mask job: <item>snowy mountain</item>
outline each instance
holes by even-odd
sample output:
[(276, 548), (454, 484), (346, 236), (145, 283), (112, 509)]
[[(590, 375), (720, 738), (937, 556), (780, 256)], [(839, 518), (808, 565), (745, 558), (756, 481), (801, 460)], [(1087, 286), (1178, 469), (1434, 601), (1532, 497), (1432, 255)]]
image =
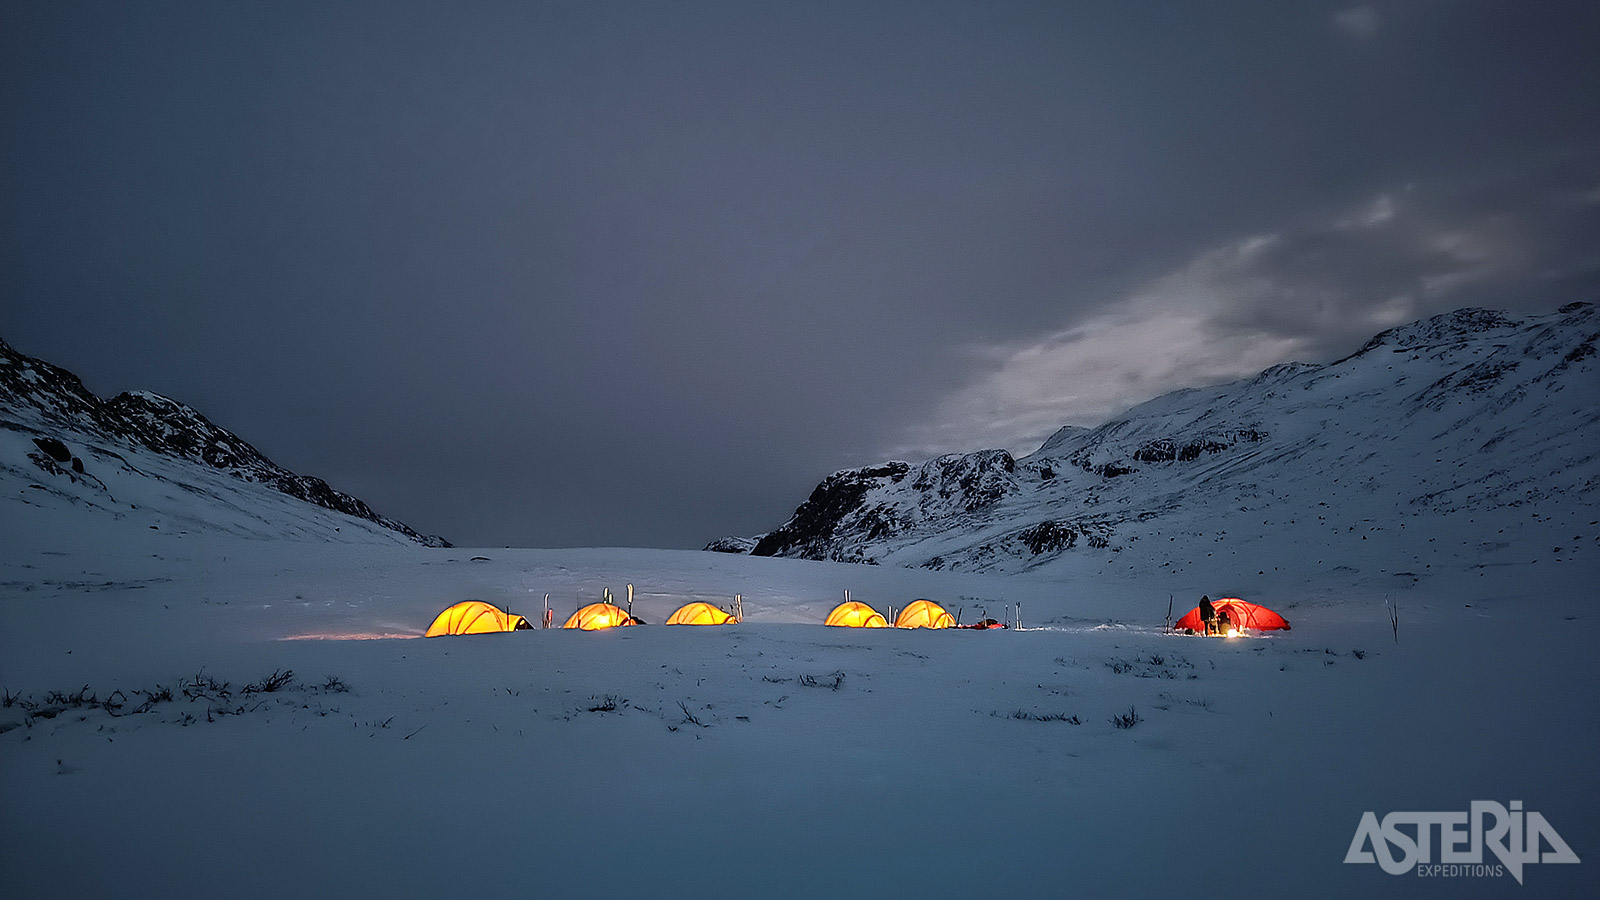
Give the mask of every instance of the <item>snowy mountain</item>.
[(296, 474), (272, 462), (251, 445), (183, 403), (149, 392), (122, 393), (106, 401), (94, 396), (70, 371), (21, 354), (0, 340), (0, 482), (6, 498), (29, 505), (99, 509), (116, 517), (146, 520), (149, 528), (214, 529), (245, 535), (356, 539), (397, 539), (432, 546), (450, 546), (442, 538), (421, 534), (402, 523), (378, 514), (360, 499), (336, 490), (319, 478)]
[(1205, 538), (1219, 545), (1282, 531), (1301, 551), (1295, 565), (1331, 567), (1357, 553), (1421, 573), (1444, 555), (1473, 565), (1520, 542), (1550, 542), (1543, 552), (1572, 552), (1575, 543), (1594, 544), (1594, 521), (1600, 518), (1600, 386), (1595, 355), (1600, 313), (1592, 303), (1572, 303), (1553, 314), (1517, 319), (1482, 309), (1465, 309), (1385, 331), (1349, 357), (1327, 365), (1286, 364), (1230, 384), (1177, 391), (1150, 401), (1097, 428), (1064, 427), (1031, 455), (1018, 459), (1002, 449), (950, 455), (916, 464), (899, 461), (833, 473), (821, 483), (788, 522), (758, 540), (752, 554), (994, 572), (1058, 567), (1088, 553), (1102, 566), (1133, 561), (1179, 571), (1196, 560), (1162, 555)]
[[(1252, 381), (1161, 398), (1100, 429), (1067, 429), (1022, 461), (996, 451), (840, 473), (787, 525), (789, 542), (814, 529), (812, 549), (928, 568), (639, 549), (441, 550), (230, 473), (260, 455), (160, 397), (129, 398), (112, 413), (58, 369), (6, 366), (0, 454), (0, 862), (9, 898), (554, 897), (637, 898), (669, 891), (705, 900), (885, 896), (1411, 898), (1425, 881), (1449, 897), (1592, 896), (1600, 776), (1589, 761), (1600, 738), (1600, 644), (1593, 639), (1596, 576), (1594, 310), (1578, 307), (1523, 323), (1477, 313), (1400, 330), (1330, 367), (1279, 367)], [(1365, 818), (1403, 808), (1466, 813), (1476, 799), (1525, 804), (1574, 852), (1567, 860), (1486, 835), (1480, 863), (1405, 870), (1342, 862)], [(627, 584), (642, 620), (659, 623), (686, 602), (744, 601), (740, 625), (514, 632), (420, 639), (441, 608), (471, 598), (536, 618), (548, 602), (557, 618)], [(930, 597), (968, 618), (999, 614), (1024, 627), (987, 630), (823, 627), (844, 591), (881, 611)], [(1240, 595), (1287, 615), (1293, 630), (1210, 639), (1165, 628), (1203, 593)], [(540, 864), (595, 845), (590, 835), (621, 835), (602, 865)], [(440, 865), (485, 857), (486, 847), (526, 853), (527, 865)], [(710, 866), (685, 865), (733, 831), (738, 844)], [(603, 761), (603, 777), (570, 778), (574, 761)]]

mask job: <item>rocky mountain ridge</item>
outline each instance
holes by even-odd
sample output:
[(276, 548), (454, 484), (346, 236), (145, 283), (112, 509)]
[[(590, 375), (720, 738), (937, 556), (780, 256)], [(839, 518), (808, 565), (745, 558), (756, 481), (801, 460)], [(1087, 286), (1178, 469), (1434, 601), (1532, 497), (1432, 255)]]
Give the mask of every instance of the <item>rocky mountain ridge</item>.
[[(118, 472), (148, 474), (127, 460), (127, 449), (210, 469), (239, 481), (262, 486), (292, 498), (371, 523), (426, 546), (450, 546), (440, 537), (421, 534), (403, 523), (375, 512), (365, 501), (335, 489), (320, 478), (298, 474), (279, 466), (243, 439), (181, 402), (147, 391), (125, 392), (104, 400), (91, 393), (71, 371), (20, 353), (0, 340), (0, 429), (29, 438), (34, 445), (25, 455), (39, 475), (98, 488), (103, 502), (118, 502), (89, 460), (111, 464)], [(12, 471), (23, 471), (20, 465), (12, 464)]]
[[(1286, 363), (1233, 383), (1181, 390), (1150, 400), (1095, 428), (1065, 426), (1025, 458), (999, 450), (947, 455), (920, 463), (893, 461), (834, 473), (822, 481), (789, 521), (752, 543), (752, 554), (983, 571), (1018, 571), (1048, 566), (1075, 552), (1125, 552), (1177, 533), (1225, 535), (1229, 527), (1291, 521), (1312, 540), (1327, 540), (1328, 521), (1349, 519), (1344, 535), (1420, 517), (1422, 526), (1454, 517), (1492, 522), (1527, 516), (1527, 506), (1539, 505), (1554, 533), (1587, 528), (1600, 501), (1600, 377), (1595, 360), (1600, 314), (1592, 303), (1572, 303), (1549, 315), (1516, 318), (1490, 310), (1464, 309), (1383, 331), (1350, 356), (1325, 365)], [(1409, 551), (1419, 561), (1431, 550), (1424, 547)], [(1553, 537), (1570, 545), (1578, 536)]]

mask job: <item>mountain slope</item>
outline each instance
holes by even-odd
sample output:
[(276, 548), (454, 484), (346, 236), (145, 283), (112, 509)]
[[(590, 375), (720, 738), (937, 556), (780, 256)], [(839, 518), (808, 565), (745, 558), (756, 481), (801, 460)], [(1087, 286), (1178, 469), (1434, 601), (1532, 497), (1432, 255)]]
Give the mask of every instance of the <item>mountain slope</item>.
[(1292, 364), (1273, 367), (1250, 379), (1159, 396), (1096, 428), (1065, 427), (1021, 460), (1000, 449), (949, 455), (918, 464), (895, 462), (838, 472), (823, 481), (789, 521), (757, 542), (753, 554), (984, 571), (1012, 571), (1065, 565), (1133, 565), (1129, 559), (1180, 570), (1195, 559), (1164, 556), (1163, 543), (1193, 548), (1198, 537), (1238, 554), (1239, 535), (1287, 529), (1303, 539), (1293, 565), (1341, 566), (1357, 555), (1420, 576), (1438, 560), (1476, 565), (1524, 542), (1551, 542), (1544, 552), (1595, 553), (1593, 521), (1600, 517), (1600, 384), (1595, 357), (1600, 318), (1593, 304), (1574, 303), (1554, 314), (1517, 319), (1486, 310), (1462, 310), (1386, 331), (1351, 356), (1327, 365)]
[(0, 477), (8, 488), (4, 496), (25, 503), (100, 509), (122, 517), (140, 510), (142, 519), (166, 518), (177, 527), (216, 528), (241, 534), (331, 537), (393, 537), (430, 546), (449, 546), (442, 538), (420, 534), (403, 523), (378, 514), (360, 499), (336, 490), (319, 478), (296, 474), (272, 462), (251, 445), (183, 403), (149, 392), (122, 393), (106, 401), (95, 396), (69, 371), (19, 353), (0, 340)]

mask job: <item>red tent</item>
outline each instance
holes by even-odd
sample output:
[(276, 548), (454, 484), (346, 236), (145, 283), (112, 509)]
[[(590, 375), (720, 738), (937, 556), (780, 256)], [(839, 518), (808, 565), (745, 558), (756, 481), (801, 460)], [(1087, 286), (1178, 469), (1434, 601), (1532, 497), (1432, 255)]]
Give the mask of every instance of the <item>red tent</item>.
[[(1290, 624), (1279, 614), (1271, 609), (1236, 598), (1221, 598), (1211, 602), (1219, 614), (1226, 609), (1235, 627), (1254, 630), (1290, 630)], [(1174, 627), (1178, 630), (1188, 629), (1199, 632), (1204, 630), (1198, 605), (1177, 621)]]

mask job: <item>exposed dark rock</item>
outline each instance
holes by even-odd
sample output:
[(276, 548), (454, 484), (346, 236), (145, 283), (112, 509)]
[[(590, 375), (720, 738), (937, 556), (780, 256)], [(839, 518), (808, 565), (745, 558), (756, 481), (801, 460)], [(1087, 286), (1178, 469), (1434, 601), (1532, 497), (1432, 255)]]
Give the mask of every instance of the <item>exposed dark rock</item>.
[(1499, 362), (1495, 361), (1490, 361), (1481, 365), (1473, 367), (1458, 381), (1458, 387), (1471, 392), (1477, 392), (1486, 389), (1500, 380), (1506, 374), (1516, 369), (1521, 364), (1516, 361)]
[(999, 542), (1001, 549), (1012, 555), (1044, 556), (1075, 548), (1081, 540), (1091, 548), (1102, 549), (1109, 545), (1110, 527), (1102, 523), (1089, 523), (1058, 520), (1047, 520), (1012, 533)]
[(33, 439), (34, 444), (56, 461), (62, 463), (69, 462), (72, 458), (72, 454), (65, 444), (59, 440), (52, 437), (39, 437)]
[(876, 466), (838, 472), (831, 475), (816, 487), (808, 499), (798, 507), (788, 523), (761, 538), (750, 552), (754, 556), (800, 555), (806, 558), (827, 558), (792, 553), (826, 540), (844, 517), (858, 510), (867, 492), (879, 482), (899, 483), (911, 469), (908, 463), (896, 461)]
[(50, 455), (40, 452), (29, 452), (28, 457), (37, 467), (48, 474), (58, 476), (67, 474), (67, 470), (62, 468), (58, 462)]
[(1165, 462), (1188, 462), (1199, 458), (1204, 453), (1218, 453), (1242, 442), (1259, 442), (1265, 439), (1266, 433), (1252, 429), (1243, 429), (1182, 441), (1163, 439), (1147, 441), (1135, 450), (1132, 457), (1137, 461), (1150, 463)]
[(1134, 459), (1143, 462), (1160, 462), (1173, 461), (1179, 458), (1178, 445), (1170, 440), (1162, 439), (1160, 440), (1148, 441), (1141, 445), (1133, 454)]
[(1072, 548), (1080, 537), (1080, 532), (1063, 522), (1046, 521), (1017, 532), (1016, 538), (1026, 546), (1031, 554), (1036, 555)]
[(64, 477), (73, 483), (80, 483), (94, 486), (109, 495), (109, 490), (102, 480), (85, 472), (80, 458), (72, 457), (71, 467), (64, 467), (53, 457), (44, 452), (30, 451), (27, 456), (38, 468), (50, 475)]
[(14, 405), (35, 409), (48, 419), (75, 427), (80, 423), (97, 424), (101, 401), (84, 387), (80, 379), (69, 371), (19, 353), (0, 339), (0, 405)]
[(713, 540), (702, 549), (706, 551), (736, 554), (750, 554), (759, 541), (760, 537), (746, 537), (730, 536)]
[(1114, 478), (1124, 475), (1136, 473), (1138, 469), (1128, 466), (1120, 465), (1114, 462), (1108, 463), (1094, 464), (1086, 460), (1075, 460), (1082, 469), (1105, 478)]
[[(1005, 450), (988, 450), (967, 454), (950, 454), (914, 466), (901, 462), (838, 472), (825, 479), (785, 525), (761, 538), (751, 552), (758, 556), (776, 555), (876, 564), (876, 558), (864, 550), (860, 544), (894, 538), (929, 523), (969, 517), (991, 507), (1019, 490), (1015, 459)], [(908, 495), (916, 500), (912, 506), (900, 502)], [(872, 493), (878, 490), (887, 492), (881, 501)]]
[(929, 493), (945, 501), (955, 499), (962, 510), (972, 512), (994, 503), (1016, 488), (1014, 458), (1005, 450), (985, 450), (963, 455), (953, 454), (940, 457), (922, 465), (912, 486), (914, 490)]

